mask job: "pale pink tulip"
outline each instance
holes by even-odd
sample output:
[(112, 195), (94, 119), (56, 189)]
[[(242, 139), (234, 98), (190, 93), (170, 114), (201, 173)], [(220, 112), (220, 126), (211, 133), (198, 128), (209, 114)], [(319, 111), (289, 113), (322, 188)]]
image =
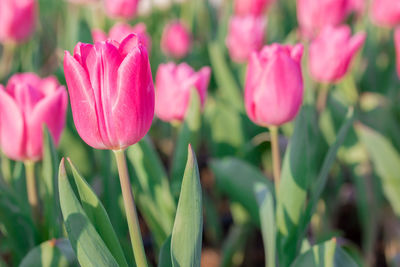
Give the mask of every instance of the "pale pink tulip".
[(169, 63), (165, 64), (161, 64), (158, 69), (156, 77), (156, 106), (155, 110), (156, 114), (161, 120), (168, 121), (182, 121), (184, 118), (190, 102), (191, 90), (196, 89), (200, 97), (201, 105), (204, 106), (207, 94), (207, 88), (209, 83), (211, 71), (210, 67), (204, 67), (197, 72), (194, 71), (190, 66), (184, 63), (177, 65), (173, 63)]
[(110, 16), (112, 17), (116, 17), (129, 19), (135, 16), (136, 14), (139, 0), (104, 0), (106, 13)]
[(393, 27), (399, 24), (400, 24), (400, 1), (398, 0), (374, 0), (372, 4), (371, 10), (371, 14), (373, 22), (380, 26)]
[(68, 97), (65, 88), (59, 84), (55, 77), (50, 77), (43, 79), (32, 73), (24, 73), (22, 74), (16, 74), (11, 77), (5, 89), (0, 85), (0, 147), (6, 156), (14, 160), (22, 161), (29, 160), (35, 161), (42, 158), (43, 144), (43, 125), (47, 127), (55, 143), (58, 143), (65, 124)]
[(274, 0), (235, 0), (234, 3), (234, 11), (235, 15), (244, 16), (249, 15), (258, 16), (260, 15), (267, 10), (270, 5)]
[(191, 48), (192, 38), (191, 34), (187, 29), (181, 22), (177, 21), (173, 21), (165, 26), (162, 36), (161, 41), (161, 48), (164, 54), (177, 58), (182, 58), (188, 54)]

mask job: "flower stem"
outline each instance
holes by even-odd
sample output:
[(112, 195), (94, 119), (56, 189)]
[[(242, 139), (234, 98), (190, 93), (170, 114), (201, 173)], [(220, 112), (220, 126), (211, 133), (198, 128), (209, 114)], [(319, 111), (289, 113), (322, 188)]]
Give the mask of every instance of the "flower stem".
[(9, 73), (11, 69), (14, 56), (15, 48), (16, 47), (14, 43), (11, 42), (3, 44), (3, 48), (2, 57), (0, 61), (0, 80), (5, 78)]
[(38, 221), (39, 217), (39, 202), (37, 188), (35, 174), (35, 166), (33, 161), (28, 160), (24, 162), (26, 175), (26, 180), (28, 199), (30, 205), (32, 210), (33, 217), (35, 221)]
[(271, 126), (269, 127), (271, 138), (272, 157), (273, 163), (273, 174), (274, 178), (276, 195), (278, 195), (279, 190), (278, 192), (280, 182), (281, 166), (281, 161), (280, 157), (279, 144), (278, 127), (276, 126)]
[(136, 210), (128, 172), (124, 150), (113, 150), (115, 155), (119, 174), (121, 187), (124, 203), (125, 210), (128, 224), (132, 247), (137, 267), (147, 267), (147, 262), (142, 240), (138, 217)]
[(320, 113), (324, 111), (326, 107), (327, 100), (329, 91), (329, 84), (327, 83), (323, 84), (320, 85), (317, 101), (317, 109), (318, 113)]

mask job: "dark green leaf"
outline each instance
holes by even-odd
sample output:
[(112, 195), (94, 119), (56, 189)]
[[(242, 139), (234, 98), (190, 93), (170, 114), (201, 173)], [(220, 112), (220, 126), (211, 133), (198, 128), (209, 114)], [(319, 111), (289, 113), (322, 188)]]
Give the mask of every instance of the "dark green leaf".
[(159, 257), (158, 267), (172, 267), (171, 254), (171, 236), (169, 236), (165, 241), (160, 250)]

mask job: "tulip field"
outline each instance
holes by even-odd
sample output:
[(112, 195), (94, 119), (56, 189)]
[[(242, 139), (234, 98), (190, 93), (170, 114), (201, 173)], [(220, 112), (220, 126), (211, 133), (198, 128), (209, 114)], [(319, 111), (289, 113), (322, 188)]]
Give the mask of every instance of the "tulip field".
[(47, 267), (80, 266), (201, 267), (399, 267), (400, 260), (400, 0), (0, 0), (0, 266)]

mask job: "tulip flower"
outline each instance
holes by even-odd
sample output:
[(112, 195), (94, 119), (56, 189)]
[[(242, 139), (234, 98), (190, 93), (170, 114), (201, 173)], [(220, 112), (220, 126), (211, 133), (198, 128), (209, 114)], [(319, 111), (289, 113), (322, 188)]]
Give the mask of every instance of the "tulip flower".
[(397, 71), (399, 79), (400, 77), (400, 27), (398, 27), (395, 31), (394, 38), (395, 46), (397, 61)]
[(109, 31), (108, 35), (101, 30), (96, 29), (92, 31), (92, 36), (94, 42), (106, 41), (107, 39), (116, 41), (120, 43), (130, 34), (136, 34), (139, 38), (141, 43), (146, 47), (147, 51), (151, 51), (151, 38), (148, 34), (146, 30), (146, 25), (143, 23), (139, 23), (133, 26), (123, 23), (117, 23)]
[(309, 63), (311, 76), (317, 81), (325, 83), (334, 83), (341, 79), (347, 72), (352, 59), (358, 50), (360, 49), (364, 42), (366, 37), (365, 33), (359, 33), (352, 37), (350, 27), (346, 26), (332, 27), (329, 26), (324, 29), (321, 32), (311, 43), (309, 53)]
[(377, 25), (389, 27), (393, 27), (400, 23), (400, 1), (394, 0), (375, 0), (372, 2), (371, 13), (372, 19)]
[(30, 37), (35, 30), (36, 20), (36, 0), (0, 0), (0, 42), (20, 42), (24, 41)]
[(297, 16), (301, 31), (306, 37), (311, 37), (313, 36), (326, 26), (330, 25), (332, 26), (339, 25), (345, 18), (348, 13), (348, 6), (350, 0), (297, 0)]
[(347, 9), (349, 14), (350, 13), (354, 12), (357, 16), (360, 16), (365, 11), (366, 5), (366, 0), (349, 0)]
[(204, 67), (197, 72), (194, 71), (190, 66), (184, 63), (177, 65), (173, 63), (168, 63), (166, 64), (160, 64), (156, 77), (156, 106), (155, 111), (157, 116), (162, 120), (170, 122), (175, 121), (182, 121), (184, 118), (190, 102), (191, 89), (196, 89), (200, 97), (201, 105), (204, 106), (207, 94), (207, 88), (209, 83), (211, 71), (210, 67)]
[(140, 267), (147, 266), (147, 262), (144, 250), (127, 167), (124, 149), (138, 142), (148, 131), (151, 125), (154, 114), (154, 89), (149, 61), (146, 49), (137, 35), (131, 34), (119, 43), (113, 40), (109, 41), (97, 42), (93, 45), (80, 43), (76, 45), (73, 56), (65, 51), (64, 64), (64, 69), (67, 85), (69, 89), (73, 118), (78, 132), (82, 139), (89, 145), (98, 149), (108, 149), (113, 150), (117, 162), (123, 198), (136, 265)]
[(235, 0), (234, 3), (234, 11), (235, 15), (242, 16), (251, 15), (258, 16), (262, 14), (270, 5), (273, 1), (274, 0)]
[(65, 120), (68, 100), (67, 93), (64, 87), (59, 85), (55, 77), (50, 77), (43, 79), (32, 73), (25, 73), (21, 74), (16, 74), (11, 77), (5, 89), (0, 84), (0, 147), (6, 156), (14, 160), (25, 162), (26, 172), (26, 179), (28, 198), (30, 204), (32, 208), (34, 217), (37, 218), (39, 213), (39, 204), (36, 186), (34, 167), (34, 162), (42, 159), (43, 147), (43, 124), (47, 127), (51, 136), (56, 144), (58, 143), (63, 129), (65, 125)]
[(164, 54), (177, 58), (182, 58), (187, 55), (191, 48), (192, 39), (191, 35), (185, 26), (181, 22), (177, 21), (173, 21), (165, 26), (162, 36), (161, 41), (161, 49)]
[(261, 49), (263, 45), (265, 29), (267, 24), (265, 18), (261, 17), (248, 16), (242, 17), (235, 16), (230, 19), (228, 31), (228, 35), (226, 39), (226, 44), (231, 57), (233, 61), (240, 63), (246, 62), (253, 51), (257, 51)]
[(104, 0), (105, 8), (106, 13), (111, 17), (116, 17), (120, 18), (131, 19), (136, 14), (139, 0)]

